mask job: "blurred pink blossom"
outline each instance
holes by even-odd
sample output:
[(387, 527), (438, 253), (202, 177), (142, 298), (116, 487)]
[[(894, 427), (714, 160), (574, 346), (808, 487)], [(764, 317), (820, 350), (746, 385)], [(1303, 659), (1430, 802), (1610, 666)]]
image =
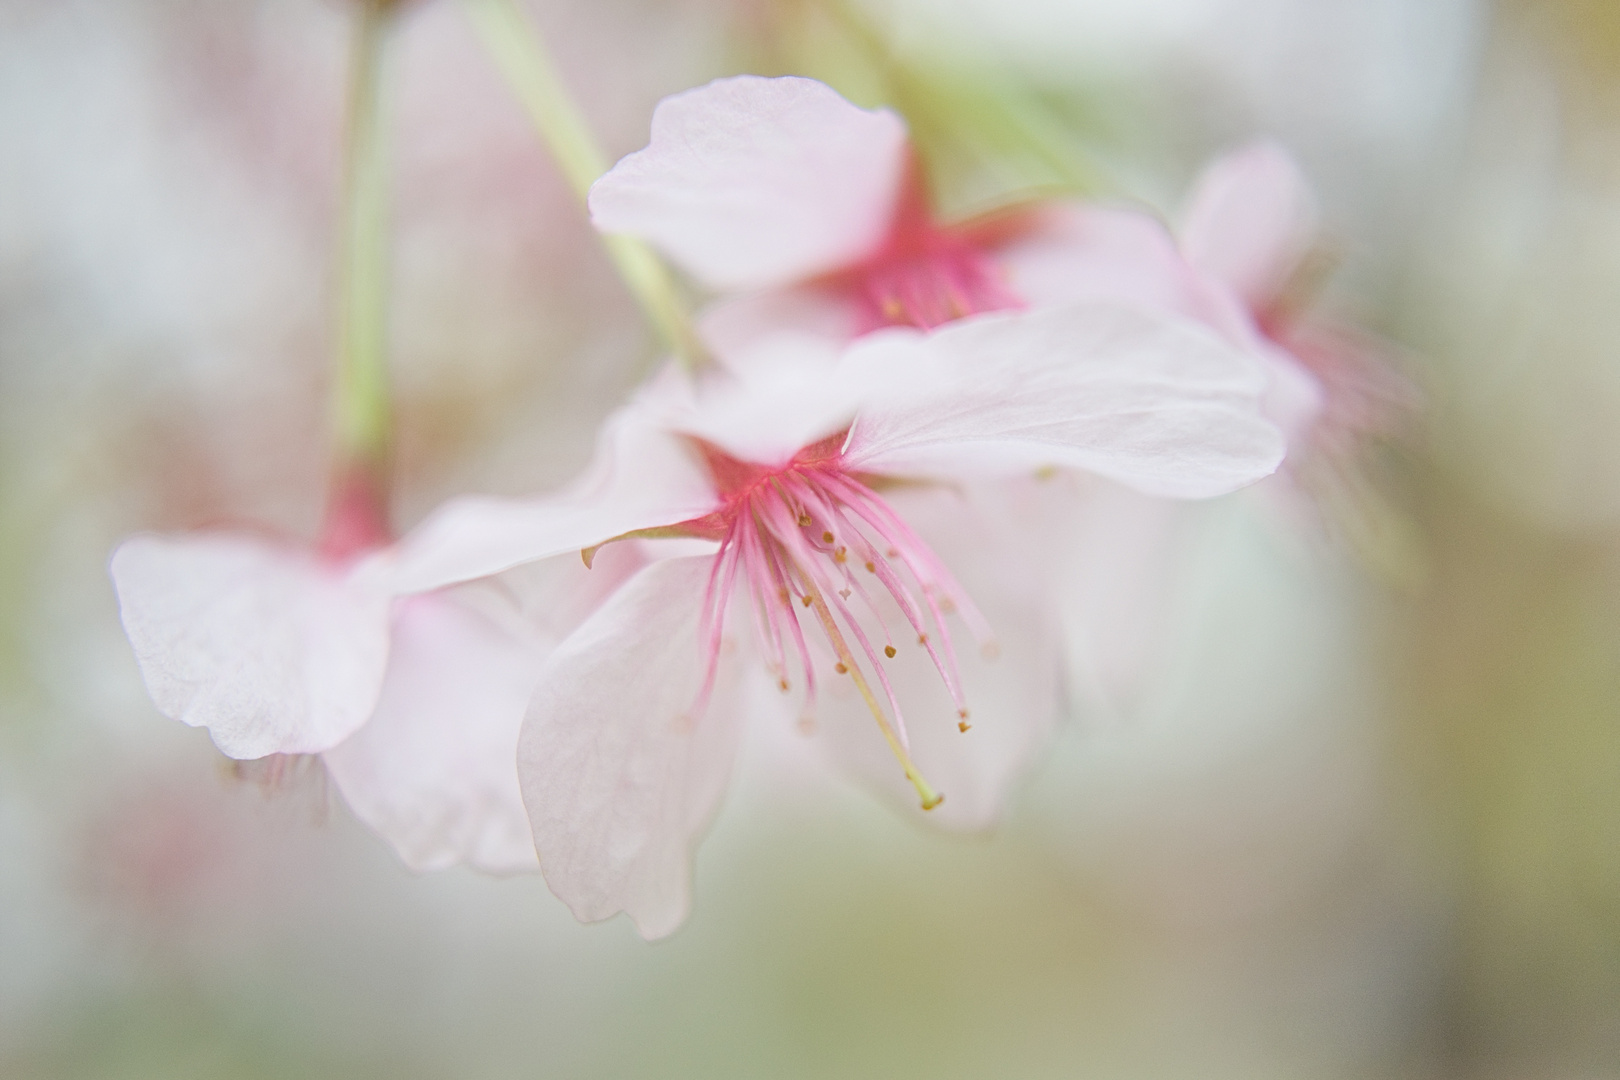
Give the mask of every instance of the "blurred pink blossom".
[[(1207, 293), (1220, 296), (1233, 317), (1228, 322), (1265, 361), (1271, 374), (1265, 412), (1287, 433), (1291, 476), (1319, 467), (1350, 469), (1368, 434), (1384, 429), (1413, 395), (1387, 361), (1387, 349), (1367, 335), (1316, 313), (1310, 305), (1308, 270), (1321, 236), (1315, 198), (1293, 157), (1273, 142), (1257, 141), (1220, 156), (1201, 173), (1186, 201), (1178, 245), (1181, 259), (1196, 273)], [(1070, 645), (1070, 682), (1076, 693), (1109, 712), (1130, 711), (1165, 642), (1178, 562), (1184, 557), (1190, 525), (1184, 513), (1172, 505), (1120, 490), (1100, 493), (1077, 533), (1065, 619)]]

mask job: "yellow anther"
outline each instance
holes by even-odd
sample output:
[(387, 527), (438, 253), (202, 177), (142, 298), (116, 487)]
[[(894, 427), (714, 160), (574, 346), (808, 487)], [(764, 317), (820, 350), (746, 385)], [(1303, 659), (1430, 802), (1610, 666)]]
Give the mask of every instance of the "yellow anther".
[(892, 658), (896, 656), (897, 651), (893, 645), (886, 645), (884, 650), (887, 657)]
[(825, 543), (832, 543), (835, 539), (834, 534), (830, 531), (823, 531), (822, 536), (822, 541)]
[(835, 561), (841, 564), (847, 561), (847, 548), (840, 546), (834, 552), (834, 557)]
[(873, 573), (876, 573), (876, 567), (874, 561), (868, 561), (864, 563), (866, 571)]
[(960, 733), (965, 733), (969, 731), (972, 725), (965, 722), (959, 722), (958, 726)]
[(849, 670), (846, 664), (842, 662), (835, 663), (835, 671), (839, 674), (847, 674), (848, 670)]

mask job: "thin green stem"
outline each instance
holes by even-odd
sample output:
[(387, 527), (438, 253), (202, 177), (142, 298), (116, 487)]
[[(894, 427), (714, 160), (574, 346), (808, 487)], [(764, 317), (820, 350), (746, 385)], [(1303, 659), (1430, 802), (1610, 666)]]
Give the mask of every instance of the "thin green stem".
[[(579, 109), (559, 77), (537, 27), (515, 0), (465, 0), (465, 9), (497, 65), (530, 117), (577, 196), (584, 202), (592, 185), (608, 165)], [(643, 242), (629, 236), (611, 235), (602, 238), (618, 273), (664, 343), (691, 372), (706, 362), (706, 353), (693, 328), (688, 310), (665, 264)]]
[(364, 0), (355, 34), (350, 77), (343, 209), (338, 256), (339, 310), (334, 419), (338, 470), (382, 471), (387, 464), (391, 434), (391, 409), (386, 360), (388, 249), (388, 154), (382, 89), (384, 42), (388, 31), (390, 0)]
[(1088, 195), (1108, 190), (1111, 186), (1062, 118), (1022, 80), (1008, 77), (1004, 70), (949, 53), (933, 56), (927, 65), (895, 49), (871, 11), (848, 0), (811, 0), (811, 9), (826, 15), (840, 37), (840, 59), (863, 61), (883, 87), (889, 103), (898, 108), (912, 126), (913, 137), (937, 153), (940, 146), (953, 145), (994, 167), (1007, 159), (1028, 163), (1025, 170), (1014, 165), (1015, 176), (1032, 167), (1051, 178), (1038, 186)]

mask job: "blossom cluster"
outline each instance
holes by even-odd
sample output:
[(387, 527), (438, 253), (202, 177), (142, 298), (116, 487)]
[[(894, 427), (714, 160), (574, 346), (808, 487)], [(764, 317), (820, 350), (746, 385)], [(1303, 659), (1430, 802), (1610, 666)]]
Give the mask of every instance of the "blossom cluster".
[[(1076, 200), (1029, 201), (970, 221), (940, 221), (902, 118), (858, 107), (812, 79), (737, 76), (671, 96), (653, 113), (650, 143), (606, 172), (589, 192), (591, 219), (602, 233), (644, 240), (714, 297), (696, 321), (701, 354), (659, 369), (602, 427), (594, 460), (574, 483), (534, 499), (456, 498), (397, 536), (374, 477), (340, 485), (316, 543), (244, 531), (132, 537), (111, 559), (123, 622), (153, 701), (165, 715), (205, 729), (232, 759), (318, 753), (342, 798), (415, 869), (538, 870), (582, 921), (627, 913), (649, 939), (673, 932), (689, 912), (694, 850), (723, 797), (746, 725), (796, 726), (812, 751), (901, 807), (949, 828), (986, 828), (1081, 688), (1068, 659), (1105, 635), (1078, 613), (1075, 530), (1104, 509), (1097, 493), (1127, 488), (1156, 503), (1220, 496), (1269, 477), (1328, 421), (1330, 384), (1284, 314), (1284, 295), (1314, 242), (1313, 200), (1288, 155), (1271, 143), (1248, 146), (1214, 163), (1195, 187), (1176, 232), (1147, 212)], [(1086, 570), (1125, 578), (1143, 571), (1124, 565)]]

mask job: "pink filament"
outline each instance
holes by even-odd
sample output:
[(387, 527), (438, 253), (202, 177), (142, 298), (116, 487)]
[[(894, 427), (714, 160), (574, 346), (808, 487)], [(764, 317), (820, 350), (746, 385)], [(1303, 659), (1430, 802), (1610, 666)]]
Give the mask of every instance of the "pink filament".
[(959, 318), (992, 311), (1022, 308), (1024, 303), (1005, 285), (984, 241), (974, 228), (945, 226), (934, 221), (920, 170), (914, 159), (908, 163), (890, 229), (882, 247), (861, 264), (837, 276), (853, 295), (860, 313), (858, 331), (864, 333), (892, 325), (930, 329)]
[(889, 326), (911, 326), (927, 330), (970, 315), (1022, 307), (982, 254), (946, 233), (939, 233), (930, 249), (922, 253), (886, 256), (862, 269), (857, 286), (861, 333)]
[[(700, 631), (706, 670), (696, 709), (702, 710), (712, 689), (726, 612), (739, 580), (750, 595), (754, 622), (766, 661), (784, 691), (791, 686), (790, 662), (795, 659), (805, 681), (805, 715), (813, 710), (816, 693), (814, 663), (800, 620), (801, 610), (820, 598), (860, 654), (841, 654), (840, 663), (864, 663), (887, 698), (901, 742), (910, 747), (900, 707), (882, 660), (898, 650), (878, 605), (883, 592), (891, 597), (934, 664), (961, 717), (968, 715), (945, 613), (954, 603), (978, 639), (987, 638), (985, 622), (938, 558), (884, 501), (844, 466), (838, 452), (841, 435), (807, 448), (782, 467), (766, 469), (740, 462), (707, 443), (698, 443), (726, 500), (722, 510), (687, 525), (693, 532), (721, 541), (705, 592)], [(863, 614), (882, 631), (881, 647), (868, 634)]]

